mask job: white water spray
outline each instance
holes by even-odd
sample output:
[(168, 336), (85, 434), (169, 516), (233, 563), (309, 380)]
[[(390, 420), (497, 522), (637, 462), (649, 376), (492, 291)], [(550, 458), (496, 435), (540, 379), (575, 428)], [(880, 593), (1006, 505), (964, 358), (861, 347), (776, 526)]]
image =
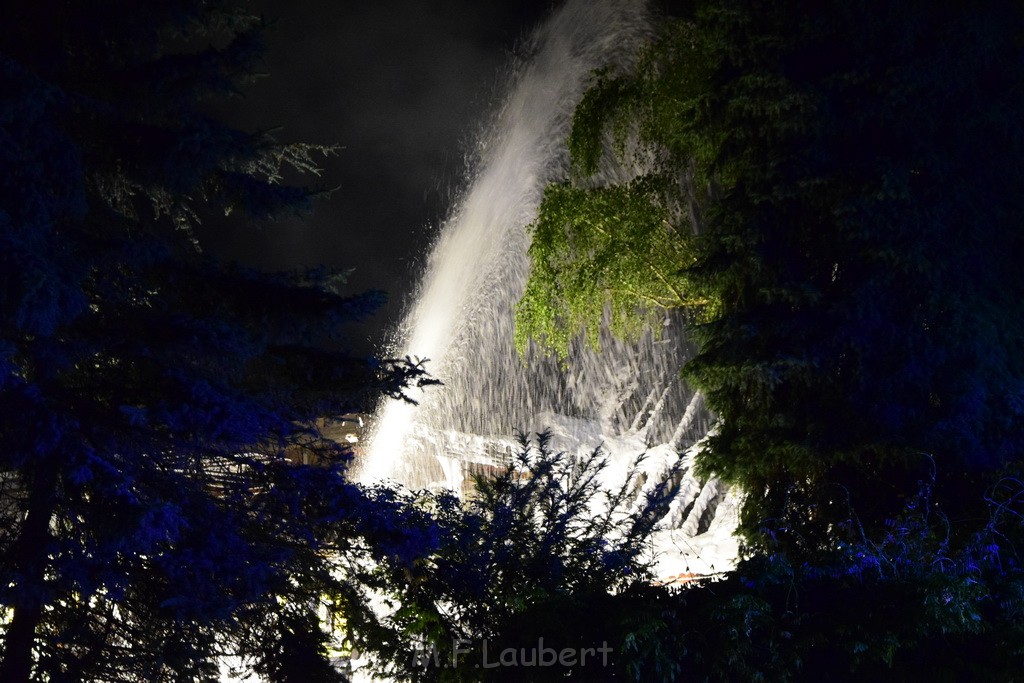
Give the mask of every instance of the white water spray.
[[(443, 227), (412, 308), (399, 331), (393, 355), (430, 358), (429, 371), (446, 384), (417, 394), (418, 406), (393, 401), (383, 405), (376, 416), (361, 474), (363, 482), (390, 478), (411, 487), (443, 485), (459, 490), (468, 473), (496, 464), (512, 449), (512, 432), (552, 428), (557, 448), (587, 450), (603, 443), (614, 459), (629, 460), (649, 446), (656, 456), (647, 461), (664, 470), (678, 451), (692, 447), (708, 430), (708, 417), (698, 397), (677, 377), (690, 350), (679, 322), (668, 322), (659, 341), (650, 335), (636, 344), (624, 344), (603, 334), (600, 354), (577, 344), (565, 369), (535, 349), (523, 360), (513, 348), (514, 306), (524, 291), (528, 270), (529, 225), (535, 218), (545, 184), (566, 178), (568, 159), (565, 143), (573, 112), (595, 68), (606, 65), (627, 68), (652, 29), (644, 0), (570, 0), (539, 29), (526, 46), (526, 56), (512, 78), (509, 95), (482, 144), (480, 158), (465, 195)], [(687, 470), (680, 489), (689, 499), (674, 504), (675, 527), (688, 529), (686, 543), (693, 551), (695, 538), (715, 527), (716, 509), (727, 538), (733, 506), (718, 483), (698, 483)], [(622, 180), (619, 169), (604, 180)]]

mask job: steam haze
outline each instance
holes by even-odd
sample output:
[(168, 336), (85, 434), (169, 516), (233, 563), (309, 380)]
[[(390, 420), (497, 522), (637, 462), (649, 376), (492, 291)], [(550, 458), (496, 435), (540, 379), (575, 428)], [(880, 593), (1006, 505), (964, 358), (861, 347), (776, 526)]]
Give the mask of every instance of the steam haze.
[(281, 142), (301, 141), (341, 146), (337, 155), (323, 160), (324, 173), (318, 182), (324, 187), (339, 189), (328, 199), (317, 200), (314, 215), (283, 220), (257, 227), (237, 220), (207, 227), (200, 236), (208, 251), (226, 259), (269, 270), (322, 265), (355, 268), (349, 280), (352, 293), (376, 288), (388, 292), (390, 301), (367, 326), (353, 330), (349, 343), (361, 352), (369, 352), (400, 313), (435, 231), (462, 179), (466, 155), (488, 113), (494, 108), (514, 45), (546, 14), (550, 1), (486, 2), (467, 0), (275, 3), (265, 0), (254, 7), (270, 22), (265, 69), (268, 75), (247, 88), (243, 96), (223, 108), (232, 121), (246, 129), (273, 129)]

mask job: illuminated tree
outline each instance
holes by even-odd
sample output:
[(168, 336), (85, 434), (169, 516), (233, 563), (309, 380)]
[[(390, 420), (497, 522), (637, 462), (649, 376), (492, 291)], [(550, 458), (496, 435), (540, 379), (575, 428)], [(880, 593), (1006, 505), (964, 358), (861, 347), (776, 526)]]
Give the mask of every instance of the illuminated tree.
[(713, 294), (704, 284), (690, 276), (703, 230), (702, 206), (709, 180), (706, 161), (693, 125), (707, 83), (701, 78), (702, 42), (689, 23), (666, 24), (666, 37), (645, 49), (634, 72), (626, 74), (600, 70), (576, 110), (568, 143), (572, 161), (572, 180), (547, 186), (537, 219), (531, 226), (531, 274), (516, 313), (516, 344), (522, 353), (531, 339), (564, 358), (573, 339), (583, 330), (588, 342), (596, 347), (603, 320), (621, 337), (634, 337), (668, 309), (685, 309), (695, 319), (705, 319), (716, 309)]
[(613, 332), (628, 338), (636, 336), (664, 310), (681, 307), (695, 308), (706, 303), (683, 270), (693, 263), (692, 236), (674, 227), (650, 179), (642, 178), (625, 185), (583, 189), (567, 184), (551, 185), (546, 189), (539, 218), (532, 226), (531, 275), (516, 314), (516, 345), (523, 353), (532, 338), (564, 358), (573, 339), (584, 329), (589, 344), (597, 348), (602, 321), (607, 319)]
[[(549, 190), (535, 229), (534, 269), (519, 314), (521, 348), (528, 337), (561, 349), (582, 326), (592, 336), (607, 303), (615, 317), (635, 312), (634, 326), (662, 307), (682, 307), (694, 313), (698, 354), (685, 370), (722, 421), (699, 463), (747, 490), (743, 528), (755, 537), (766, 524), (792, 549), (812, 550), (833, 543), (837, 529), (850, 528), (851, 502), (866, 524), (879, 525), (896, 510), (928, 466), (922, 452), (937, 456), (939, 498), (953, 507), (979, 500), (987, 473), (1019, 458), (1024, 446), (1024, 366), (1016, 350), (1024, 341), (1024, 278), (1015, 260), (1021, 251), (1021, 165), (1022, 53), (1018, 39), (1024, 18), (1018, 7), (997, 2), (961, 7), (872, 2), (803, 4), (697, 2), (686, 17), (670, 20), (631, 73), (600, 72), (577, 112), (569, 142), (577, 177)], [(632, 180), (593, 174), (617, 163), (641, 173)]]

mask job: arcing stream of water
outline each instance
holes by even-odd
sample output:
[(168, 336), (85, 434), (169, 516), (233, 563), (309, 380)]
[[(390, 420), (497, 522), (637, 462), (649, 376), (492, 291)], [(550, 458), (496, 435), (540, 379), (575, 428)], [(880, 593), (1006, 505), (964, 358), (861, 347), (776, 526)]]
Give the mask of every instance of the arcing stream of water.
[[(690, 351), (681, 323), (669, 320), (658, 339), (651, 335), (632, 345), (604, 336), (600, 353), (579, 345), (564, 368), (534, 348), (524, 360), (513, 349), (514, 307), (524, 289), (528, 271), (529, 224), (535, 217), (545, 184), (567, 177), (568, 160), (565, 142), (574, 109), (594, 68), (610, 64), (626, 69), (652, 28), (643, 0), (569, 0), (534, 33), (510, 82), (507, 99), (481, 143), (481, 151), (466, 191), (441, 230), (415, 301), (397, 334), (393, 355), (430, 358), (429, 371), (445, 383), (416, 396), (419, 406), (389, 401), (376, 414), (360, 478), (367, 481), (389, 478), (411, 487), (445, 485), (459, 490), (467, 474), (498, 464), (511, 447), (513, 432), (553, 429), (556, 447), (568, 451), (589, 450), (602, 443), (615, 462), (626, 462), (647, 448), (649, 476), (657, 476), (706, 434), (710, 421), (699, 397), (679, 379), (679, 369)], [(687, 468), (677, 498), (663, 524), (668, 553), (680, 556), (661, 573), (723, 571), (735, 557), (733, 501), (718, 482), (697, 482)]]

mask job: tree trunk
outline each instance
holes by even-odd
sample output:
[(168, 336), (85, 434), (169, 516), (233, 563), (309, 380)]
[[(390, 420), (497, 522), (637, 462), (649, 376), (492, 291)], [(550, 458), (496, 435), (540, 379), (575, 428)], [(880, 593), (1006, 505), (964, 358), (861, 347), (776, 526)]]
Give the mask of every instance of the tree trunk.
[(13, 617), (4, 640), (3, 660), (0, 664), (0, 681), (7, 683), (30, 683), (33, 661), (32, 654), (36, 629), (42, 615), (44, 586), (50, 536), (50, 524), (55, 505), (56, 470), (51, 463), (41, 463), (34, 476), (28, 502), (28, 510), (19, 536), (13, 550), (13, 564), (18, 576), (18, 596), (14, 601)]

